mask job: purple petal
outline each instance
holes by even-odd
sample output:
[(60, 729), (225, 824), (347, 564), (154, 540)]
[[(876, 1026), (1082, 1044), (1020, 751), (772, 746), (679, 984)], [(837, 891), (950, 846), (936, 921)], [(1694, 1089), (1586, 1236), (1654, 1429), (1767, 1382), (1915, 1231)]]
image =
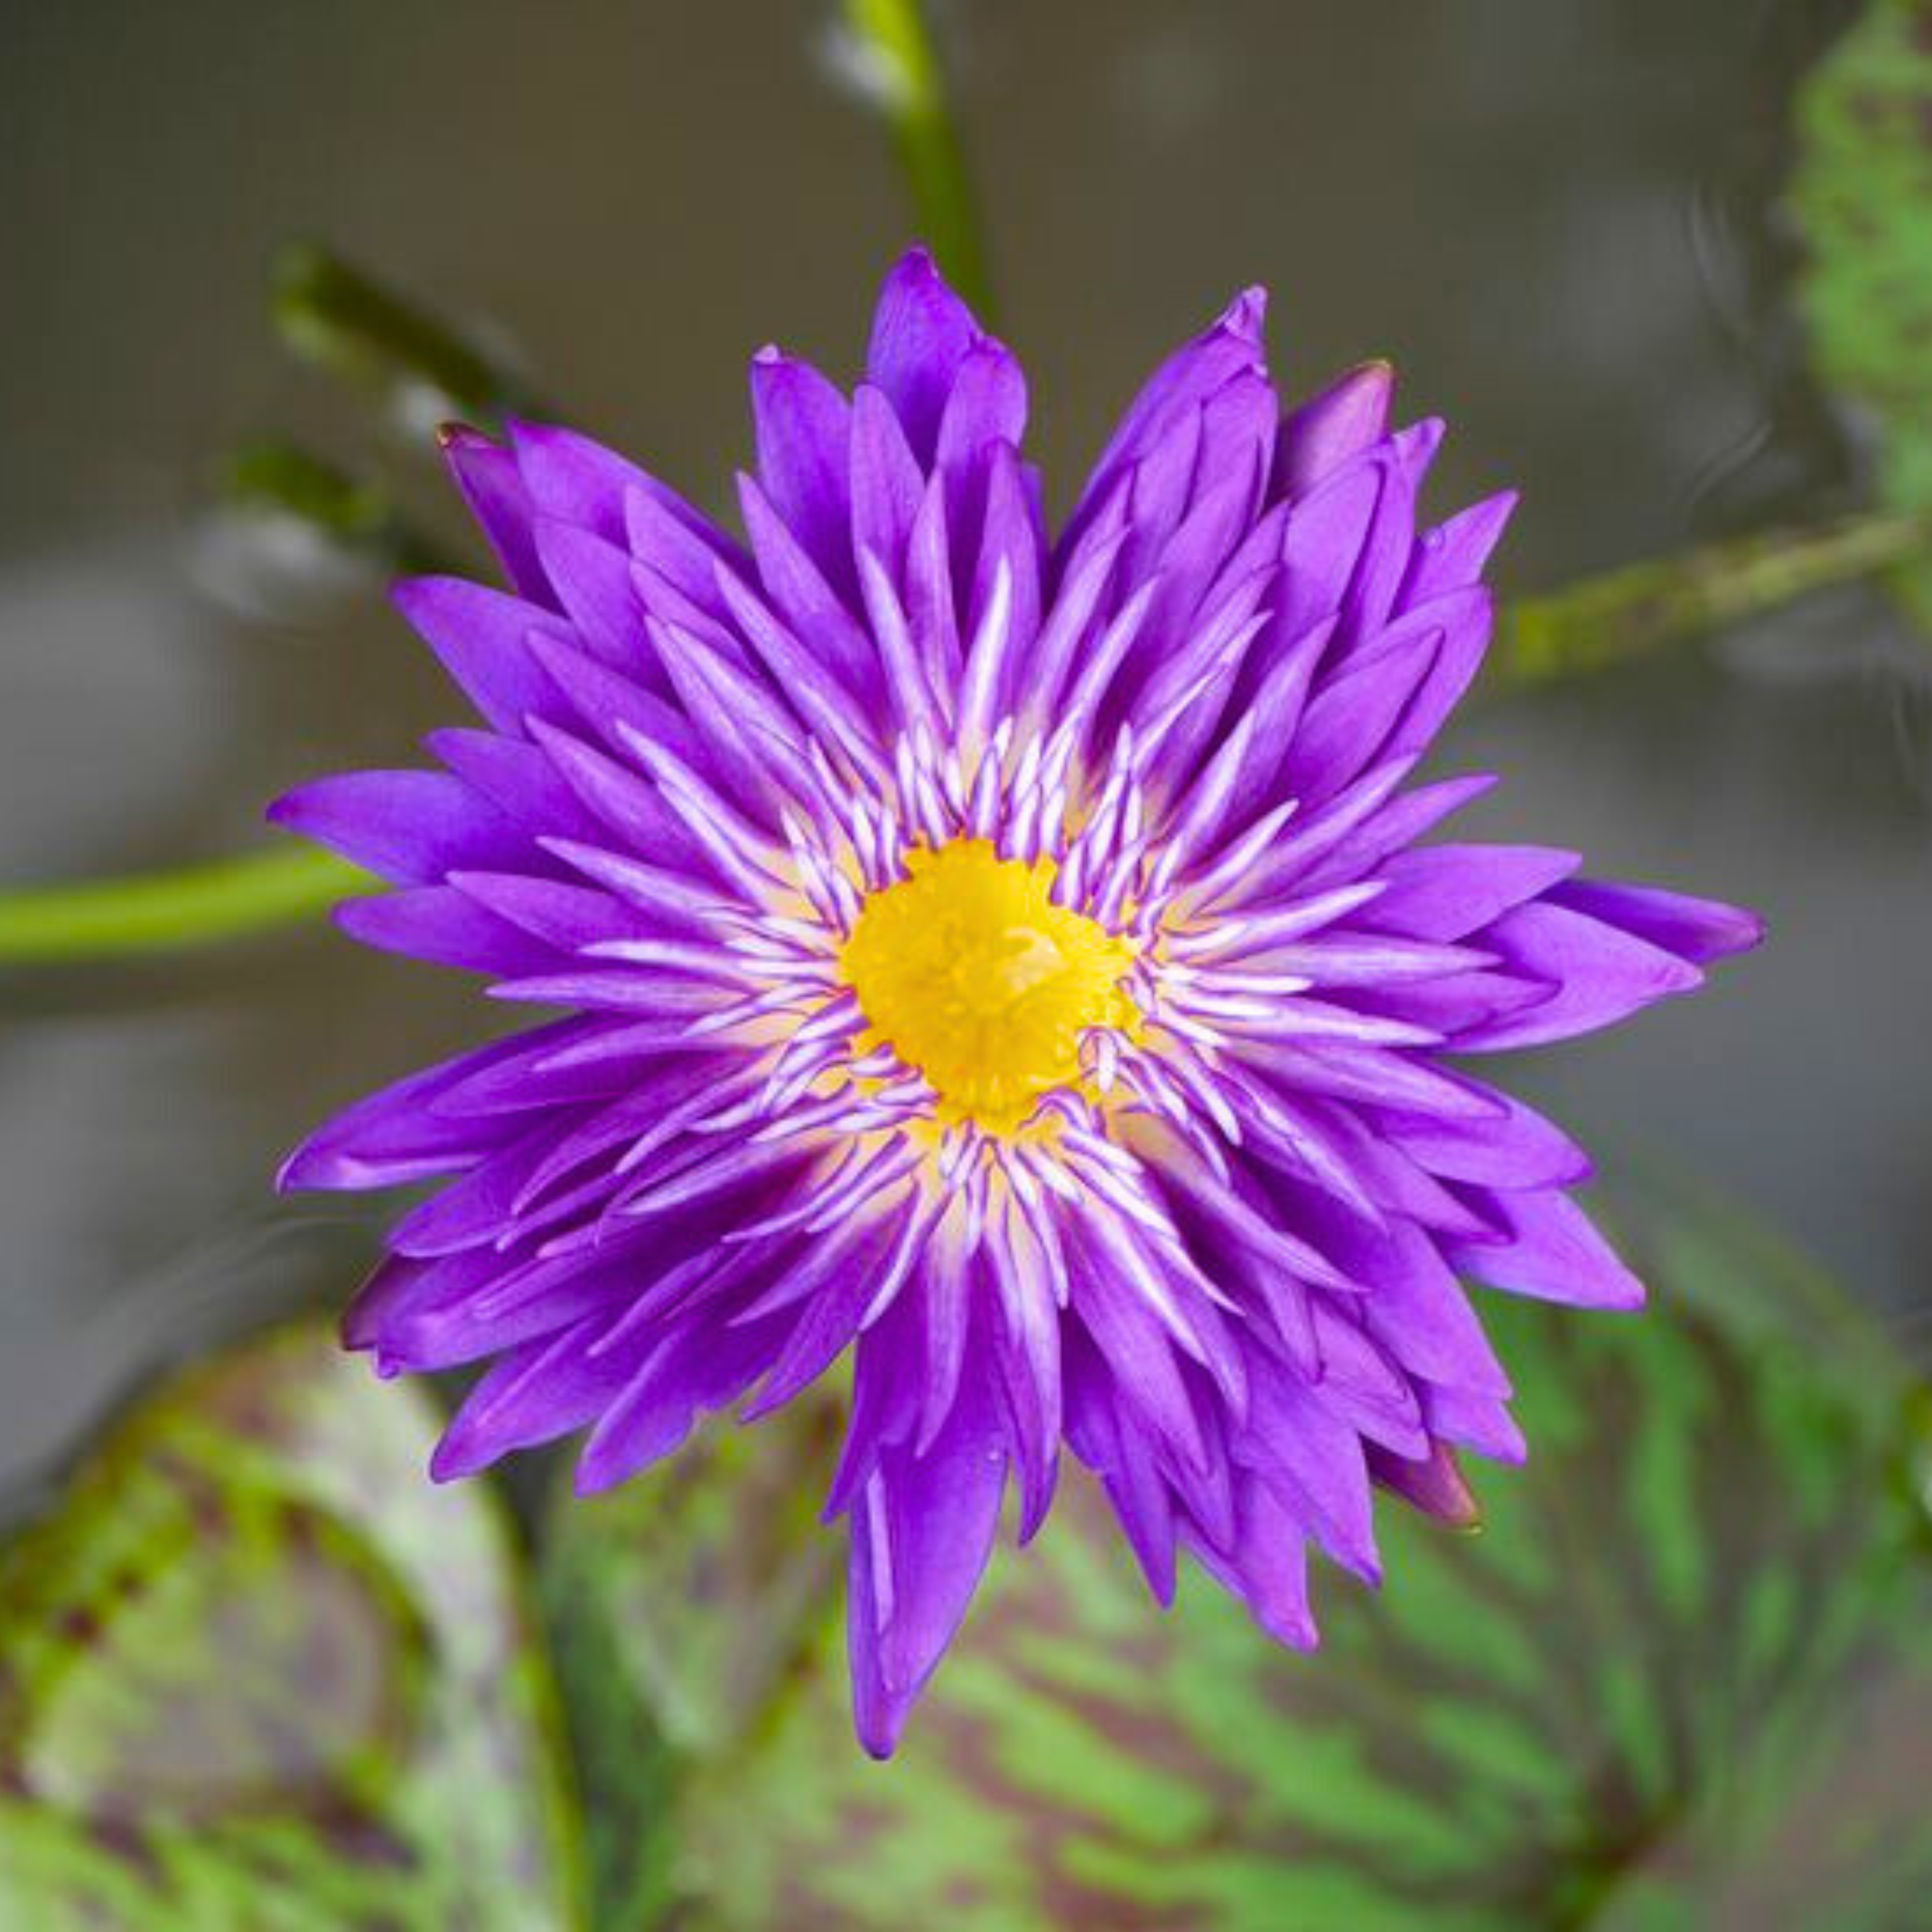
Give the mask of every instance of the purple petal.
[(576, 525), (541, 516), (534, 527), (538, 552), (567, 614), (586, 648), (608, 664), (634, 677), (648, 678), (653, 664), (645, 634), (645, 613), (635, 589), (633, 567), (628, 550)]
[(886, 276), (878, 302), (867, 358), (867, 378), (891, 401), (914, 455), (922, 467), (930, 465), (935, 450), (941, 415), (965, 356), (985, 338), (967, 306), (945, 282), (928, 251), (917, 248), (902, 257)]
[(1428, 418), (1395, 434), (1365, 460), (1382, 478), (1378, 502), (1345, 608), (1345, 626), (1352, 641), (1343, 656), (1369, 647), (1395, 613), (1396, 601), (1413, 550), (1418, 496), (1443, 438), (1445, 426), (1440, 419)]
[(560, 704), (557, 692), (531, 655), (530, 644), (536, 638), (568, 638), (568, 628), (554, 616), (518, 598), (455, 578), (429, 577), (403, 580), (392, 592), (392, 600), (485, 719), (501, 733), (518, 734), (526, 715), (555, 716)]
[(501, 1142), (506, 1130), (495, 1124), (440, 1117), (432, 1110), (437, 1100), (466, 1080), (523, 1055), (530, 1048), (530, 1035), (492, 1044), (415, 1072), (356, 1102), (312, 1133), (287, 1157), (277, 1179), (280, 1190), (362, 1190), (398, 1185), (460, 1170)]
[(1238, 1486), (1237, 1525), (1232, 1547), (1224, 1550), (1204, 1538), (1193, 1540), (1203, 1564), (1247, 1605), (1259, 1628), (1277, 1641), (1298, 1649), (1312, 1649), (1319, 1640), (1308, 1600), (1306, 1547), (1300, 1524), (1264, 1485), (1250, 1477)]
[(513, 421), (508, 426), (512, 448), (531, 501), (538, 513), (578, 526), (614, 545), (625, 542), (628, 530), (627, 500), (638, 494), (646, 497), (710, 549), (727, 559), (736, 556), (736, 548), (724, 534), (674, 490), (636, 465), (578, 433), (561, 428)]
[(1558, 991), (1520, 1015), (1498, 1020), (1457, 1037), (1457, 1052), (1498, 1051), (1566, 1038), (1602, 1028), (1662, 998), (1688, 992), (1702, 982), (1702, 973), (1675, 955), (1582, 914), (1544, 900), (1518, 907), (1488, 926), (1481, 938), (1514, 974), (1553, 984)]
[(856, 597), (850, 540), (851, 408), (844, 395), (818, 370), (768, 346), (753, 358), (751, 385), (759, 476), (765, 496), (820, 572), (849, 606)]
[(728, 1406), (769, 1364), (775, 1342), (776, 1324), (768, 1322), (737, 1328), (701, 1318), (688, 1321), (660, 1340), (632, 1380), (602, 1412), (576, 1465), (574, 1486), (580, 1496), (594, 1493), (629, 1479), (682, 1446), (701, 1414)]
[(1368, 1453), (1369, 1468), (1377, 1484), (1400, 1496), (1418, 1510), (1457, 1528), (1473, 1528), (1481, 1520), (1481, 1508), (1457, 1466), (1454, 1450), (1442, 1442), (1432, 1442), (1427, 1457), (1414, 1460), (1399, 1456), (1372, 1444)]
[(595, 1345), (612, 1325), (611, 1317), (596, 1315), (544, 1339), (523, 1345), (502, 1355), (472, 1390), (452, 1421), (430, 1461), (430, 1474), (439, 1482), (475, 1474), (512, 1451), (554, 1439), (584, 1426), (608, 1408), (634, 1375), (651, 1342), (647, 1336), (633, 1336), (626, 1344), (599, 1352)]
[[(1520, 1466), (1528, 1457), (1526, 1440), (1502, 1399), (1460, 1389), (1446, 1389), (1426, 1384), (1420, 1385), (1419, 1398), (1427, 1426), (1427, 1439), (1436, 1438), (1469, 1448), (1490, 1460)], [(1420, 1448), (1408, 1454), (1411, 1460), (1420, 1460), (1426, 1451)]]
[(1405, 604), (1418, 604), (1477, 582), (1488, 559), (1504, 532), (1519, 500), (1516, 491), (1505, 491), (1472, 506), (1440, 526), (1424, 532), (1418, 539), (1401, 592)]
[(484, 532), (518, 593), (541, 605), (553, 602), (548, 581), (536, 553), (530, 527), (534, 508), (513, 454), (480, 432), (462, 424), (450, 424), (439, 434), (445, 460), (470, 511)]
[(754, 478), (740, 477), (740, 500), (760, 582), (772, 605), (795, 637), (854, 694), (869, 694), (877, 685), (876, 651), (836, 591)]
[(512, 977), (542, 973), (556, 963), (555, 952), (496, 917), (452, 886), (434, 885), (344, 902), (332, 915), (340, 929), (363, 944), (434, 964), (496, 976)]
[(1645, 1289), (1576, 1204), (1559, 1192), (1490, 1193), (1486, 1202), (1510, 1235), (1505, 1244), (1451, 1249), (1451, 1256), (1458, 1268), (1492, 1286), (1547, 1300), (1594, 1308), (1624, 1310), (1640, 1307), (1645, 1299)]
[(453, 868), (511, 866), (532, 853), (529, 839), (518, 828), (460, 778), (435, 771), (362, 771), (314, 780), (285, 794), (268, 808), (271, 822), (327, 847), (382, 878), (403, 885), (432, 884)]
[(1493, 1187), (1538, 1189), (1576, 1184), (1589, 1178), (1592, 1166), (1588, 1156), (1567, 1135), (1522, 1102), (1486, 1088), (1484, 1090), (1500, 1112), (1478, 1120), (1458, 1120), (1383, 1111), (1378, 1114), (1378, 1128), (1412, 1157), (1439, 1176)]
[(874, 1757), (890, 1756), (914, 1702), (962, 1622), (994, 1546), (1007, 1469), (1006, 1454), (988, 1404), (976, 1386), (962, 1394), (938, 1437), (922, 1456), (896, 1445), (884, 1449), (852, 1514), (848, 1616), (856, 1720), (861, 1741)]
[(850, 448), (851, 539), (855, 554), (869, 551), (884, 562), (896, 584), (902, 580), (908, 541), (924, 494), (926, 479), (897, 416), (880, 388), (862, 384), (853, 397)]
[(1266, 375), (1262, 331), (1266, 304), (1266, 292), (1257, 287), (1243, 292), (1205, 334), (1184, 345), (1164, 362), (1130, 406), (1095, 466), (1062, 540), (1063, 552), (1073, 545), (1118, 477), (1232, 379), (1247, 371)]
[(1395, 383), (1394, 370), (1387, 362), (1372, 361), (1348, 372), (1329, 387), (1298, 406), (1281, 423), (1270, 494), (1275, 498), (1300, 498), (1385, 435)]
[(1366, 922), (1385, 930), (1430, 941), (1454, 941), (1466, 938), (1510, 909), (1540, 895), (1575, 870), (1581, 858), (1575, 853), (1538, 847), (1446, 844), (1396, 852), (1378, 869), (1385, 887), (1364, 916)]
[(1724, 903), (1640, 885), (1579, 878), (1563, 884), (1546, 894), (1547, 900), (1631, 934), (1692, 964), (1700, 964), (1752, 950), (1762, 941), (1764, 921), (1756, 914)]
[(426, 748), (456, 776), (536, 839), (595, 839), (602, 835), (602, 822), (590, 813), (560, 776), (554, 765), (537, 745), (520, 738), (508, 738), (487, 731), (454, 728), (431, 732), (424, 740)]

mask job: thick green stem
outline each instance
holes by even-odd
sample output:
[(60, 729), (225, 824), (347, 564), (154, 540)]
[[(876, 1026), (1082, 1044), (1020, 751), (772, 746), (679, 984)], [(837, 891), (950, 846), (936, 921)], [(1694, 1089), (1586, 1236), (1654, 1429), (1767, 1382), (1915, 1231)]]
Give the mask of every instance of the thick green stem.
[(1767, 532), (1616, 570), (1542, 597), (1519, 600), (1505, 614), (1486, 668), (1490, 686), (1504, 688), (1543, 683), (1610, 668), (1672, 644), (1694, 640), (1815, 592), (1923, 558), (1932, 548), (1932, 515), (1921, 513), (1861, 515), (1814, 529)]
[(921, 0), (845, 0), (844, 17), (866, 78), (891, 130), (923, 238), (955, 287), (986, 320), (990, 312), (990, 296), (980, 218), (940, 63)]
[(27, 888), (0, 893), (0, 963), (47, 963), (163, 951), (244, 936), (313, 916), (344, 897), (374, 889), (377, 880), (334, 855), (291, 844), (194, 867), (67, 885)]

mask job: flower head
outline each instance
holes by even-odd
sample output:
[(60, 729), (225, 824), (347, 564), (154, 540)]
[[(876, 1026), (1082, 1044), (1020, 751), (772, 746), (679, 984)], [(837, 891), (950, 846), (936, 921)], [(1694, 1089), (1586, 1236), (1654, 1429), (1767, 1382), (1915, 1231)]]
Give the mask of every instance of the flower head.
[(915, 253), (890, 274), (854, 392), (772, 350), (752, 363), (757, 473), (741, 478), (742, 544), (648, 473), (569, 431), (514, 424), (504, 445), (455, 430), (446, 454), (514, 588), (419, 579), (397, 598), (484, 722), (430, 737), (440, 768), (325, 778), (283, 799), (274, 815), (394, 882), (339, 916), (366, 943), (488, 974), (495, 997), (566, 1011), (355, 1106), (291, 1158), (287, 1186), (362, 1188), (454, 1176), (400, 1222), (346, 1329), (386, 1372), (491, 1361), (442, 1442), (439, 1477), (580, 1429), (584, 1487), (620, 1482), (674, 1449), (705, 1411), (766, 1413), (850, 1357), (850, 1427), (830, 1504), (850, 1522), (850, 1648), (860, 1734), (885, 1753), (964, 1612), (1012, 1489), (1023, 1541), (1048, 1515), (1064, 1445), (1099, 1478), (1159, 1598), (1185, 1546), (1286, 1642), (1311, 1645), (1306, 1547), (1372, 1581), (1372, 1486), (1452, 1518), (1470, 1509), (1454, 1452), (1520, 1458), (1505, 1379), (1460, 1282), (1617, 1309), (1642, 1291), (1566, 1194), (1589, 1166), (1558, 1127), (1444, 1060), (1572, 1036), (1697, 985), (1702, 963), (1754, 943), (1756, 922), (1722, 904), (1579, 878), (1570, 852), (1420, 839), (1490, 782), (1414, 774), (1483, 656), (1491, 609), (1480, 574), (1511, 506), (1502, 496), (1418, 530), (1416, 500), (1442, 426), (1389, 430), (1390, 372), (1370, 364), (1283, 416), (1264, 364), (1258, 292), (1170, 358), (1132, 404), (1057, 538), (1021, 446), (1026, 395), (1019, 366)]

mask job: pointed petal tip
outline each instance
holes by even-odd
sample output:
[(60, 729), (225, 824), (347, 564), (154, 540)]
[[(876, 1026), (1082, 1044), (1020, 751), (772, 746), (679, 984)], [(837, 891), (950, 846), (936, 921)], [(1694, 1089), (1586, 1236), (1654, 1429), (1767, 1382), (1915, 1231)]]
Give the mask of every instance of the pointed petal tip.
[(876, 1763), (888, 1763), (894, 1756), (904, 1720), (902, 1715), (888, 1729), (881, 1729), (876, 1722), (870, 1724), (855, 1724), (855, 1732), (866, 1754)]
[(1364, 361), (1345, 370), (1330, 386), (1325, 394), (1332, 398), (1347, 397), (1360, 402), (1374, 397), (1384, 404), (1392, 398), (1396, 386), (1397, 370), (1392, 358), (1376, 356)]
[(1747, 908), (1730, 908), (1731, 919), (1724, 930), (1714, 930), (1709, 937), (1709, 959), (1734, 956), (1758, 950), (1768, 937), (1768, 923), (1763, 915)]
[(336, 1328), (340, 1344), (348, 1352), (365, 1353), (379, 1350), (380, 1322), (379, 1304), (370, 1289), (378, 1275), (372, 1274), (351, 1298), (338, 1318)]
[(305, 787), (298, 786), (276, 796), (263, 808), (262, 816), (265, 822), (282, 830), (299, 834), (300, 796)]
[(968, 303), (950, 279), (934, 248), (922, 239), (909, 244), (888, 268), (880, 286), (878, 304), (881, 308), (896, 298), (908, 297), (944, 304), (970, 324), (971, 334), (976, 338), (983, 334)]
[(1397, 441), (1406, 440), (1415, 459), (1425, 459), (1435, 454), (1447, 435), (1448, 425), (1446, 418), (1438, 416), (1422, 417), (1398, 435)]
[(460, 1439), (453, 1427), (439, 1441), (429, 1460), (428, 1470), (431, 1480), (441, 1486), (472, 1475), (486, 1466), (486, 1460), (478, 1460), (472, 1447)]
[(1304, 1653), (1311, 1653), (1321, 1648), (1322, 1634), (1312, 1616), (1291, 1617), (1276, 1611), (1254, 1611), (1255, 1621), (1264, 1634), (1288, 1648)]
[(578, 1498), (586, 1499), (599, 1496), (620, 1486), (626, 1479), (626, 1471), (614, 1465), (608, 1457), (596, 1454), (595, 1442), (587, 1445), (577, 1460), (572, 1476), (572, 1493)]
[(400, 577), (388, 583), (386, 593), (390, 604), (414, 628), (418, 628), (418, 616), (440, 596), (452, 592), (460, 596), (476, 588), (468, 580), (450, 575), (430, 573)]
[(1269, 293), (1264, 285), (1253, 284), (1239, 292), (1218, 317), (1216, 328), (1259, 346), (1262, 344)]
[(1658, 977), (1663, 997), (1682, 997), (1696, 991), (1705, 985), (1708, 976), (1701, 967), (1688, 961), (1676, 961), (1670, 968), (1659, 968)]
[(887, 272), (887, 282), (903, 278), (945, 284), (945, 278), (931, 244), (922, 240), (914, 240), (900, 254)]
[[(342, 901), (328, 908), (326, 916), (330, 923), (339, 932), (359, 943), (371, 943), (365, 938), (371, 920), (380, 922), (385, 915), (370, 910), (376, 902), (376, 899), (350, 899)], [(387, 894), (379, 896), (386, 900)]]
[(325, 1184), (320, 1178), (322, 1164), (314, 1152), (312, 1141), (304, 1141), (284, 1158), (276, 1170), (272, 1186), (276, 1194), (284, 1197), (302, 1192), (312, 1191)]

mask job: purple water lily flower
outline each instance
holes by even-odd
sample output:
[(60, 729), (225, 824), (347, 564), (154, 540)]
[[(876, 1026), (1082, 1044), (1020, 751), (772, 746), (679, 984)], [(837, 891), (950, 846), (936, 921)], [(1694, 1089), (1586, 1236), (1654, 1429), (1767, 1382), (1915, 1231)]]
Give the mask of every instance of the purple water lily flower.
[(322, 1128), (287, 1163), (286, 1186), (360, 1189), (455, 1177), (403, 1218), (346, 1326), (385, 1373), (491, 1360), (441, 1442), (439, 1478), (580, 1429), (580, 1486), (615, 1484), (673, 1450), (706, 1411), (767, 1414), (850, 1357), (850, 1426), (830, 1509), (850, 1519), (850, 1649), (860, 1736), (886, 1754), (969, 1604), (1012, 1489), (1022, 1543), (1048, 1516), (1064, 1444), (1101, 1481), (1156, 1598), (1168, 1600), (1184, 1545), (1284, 1642), (1312, 1646), (1306, 1548), (1373, 1582), (1372, 1487), (1453, 1520), (1471, 1509), (1454, 1452), (1521, 1458), (1509, 1390), (1462, 1281), (1598, 1308), (1634, 1308), (1642, 1291), (1567, 1194), (1589, 1163), (1557, 1126), (1444, 1059), (1568, 1038), (1698, 985), (1702, 964), (1754, 944), (1759, 922), (1724, 904), (1577, 878), (1571, 852), (1420, 839), (1491, 782), (1414, 774), (1483, 658), (1492, 605), (1480, 576), (1513, 501), (1502, 496), (1419, 530), (1416, 502), (1442, 424), (1390, 430), (1390, 372), (1369, 364), (1284, 416), (1265, 367), (1257, 291), (1164, 364), (1130, 409), (1057, 536), (1021, 446), (1027, 401), (1020, 367), (916, 252), (887, 278), (856, 390), (770, 349), (751, 368), (758, 470), (740, 480), (742, 543), (650, 475), (571, 431), (516, 424), (503, 445), (458, 429), (446, 454), (514, 588), (418, 579), (397, 599), (483, 718), (428, 740), (439, 770), (353, 773), (300, 788), (272, 815), (393, 882), (338, 915), (363, 942), (488, 975), (493, 996), (566, 1014), (400, 1082)]

